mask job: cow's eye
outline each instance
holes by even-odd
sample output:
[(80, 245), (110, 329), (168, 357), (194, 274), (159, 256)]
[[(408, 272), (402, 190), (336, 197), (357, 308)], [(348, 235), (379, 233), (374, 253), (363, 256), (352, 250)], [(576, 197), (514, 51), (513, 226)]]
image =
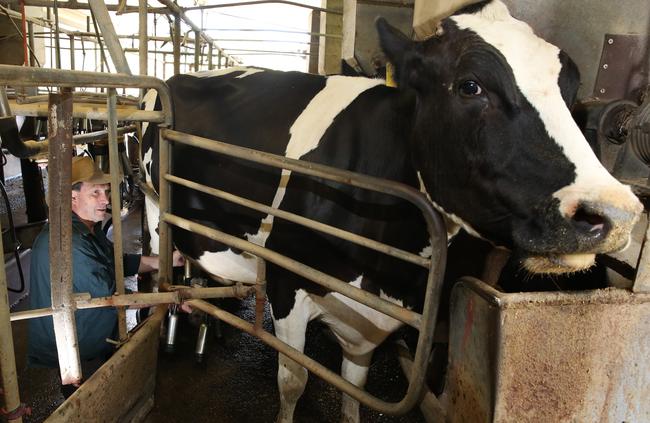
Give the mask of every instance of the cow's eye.
[(467, 80), (460, 83), (459, 86), (459, 92), (462, 96), (467, 97), (480, 96), (483, 92), (481, 86), (475, 81), (471, 80)]

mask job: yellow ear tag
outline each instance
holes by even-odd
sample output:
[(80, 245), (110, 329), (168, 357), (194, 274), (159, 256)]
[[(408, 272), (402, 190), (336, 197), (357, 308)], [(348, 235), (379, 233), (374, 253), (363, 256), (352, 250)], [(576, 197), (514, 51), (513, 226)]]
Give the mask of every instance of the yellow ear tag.
[(394, 67), (392, 63), (390, 62), (386, 62), (386, 86), (393, 87), (397, 87), (397, 85), (394, 79)]

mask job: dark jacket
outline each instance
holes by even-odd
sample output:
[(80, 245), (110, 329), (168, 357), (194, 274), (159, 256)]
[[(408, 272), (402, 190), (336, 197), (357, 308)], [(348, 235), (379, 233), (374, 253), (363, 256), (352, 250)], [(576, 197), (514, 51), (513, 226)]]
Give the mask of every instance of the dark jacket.
[[(92, 234), (82, 221), (73, 213), (72, 220), (72, 257), (73, 291), (77, 293), (88, 293), (93, 297), (102, 297), (114, 295), (115, 290), (114, 258), (113, 245), (106, 237), (98, 222)], [(77, 310), (75, 316), (78, 342), (81, 361), (107, 357), (112, 353), (113, 347), (110, 343), (106, 342), (106, 338), (116, 339), (117, 317), (116, 309), (111, 307)], [(43, 229), (34, 242), (32, 252), (30, 274), (30, 300), (32, 309), (51, 307), (51, 293), (49, 253), (49, 223)], [(58, 360), (54, 330), (51, 316), (29, 320), (29, 336), (28, 359), (29, 363), (37, 366), (58, 367)], [(140, 263), (140, 255), (124, 255), (124, 275), (128, 276), (136, 274)]]

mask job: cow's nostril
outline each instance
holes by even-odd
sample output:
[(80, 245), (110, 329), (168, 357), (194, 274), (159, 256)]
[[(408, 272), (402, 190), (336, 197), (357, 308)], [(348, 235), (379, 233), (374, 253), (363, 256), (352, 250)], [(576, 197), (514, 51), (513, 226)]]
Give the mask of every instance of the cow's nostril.
[(583, 205), (580, 205), (571, 219), (574, 226), (578, 231), (593, 237), (597, 237), (605, 235), (607, 231), (607, 220), (602, 215), (590, 210), (590, 208)]

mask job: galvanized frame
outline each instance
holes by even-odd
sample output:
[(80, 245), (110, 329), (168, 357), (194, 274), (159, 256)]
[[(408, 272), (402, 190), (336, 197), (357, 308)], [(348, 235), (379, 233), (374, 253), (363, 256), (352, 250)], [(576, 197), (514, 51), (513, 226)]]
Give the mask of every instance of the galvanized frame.
[[(407, 185), (318, 164), (310, 163), (236, 146), (163, 128), (160, 133), (160, 204), (160, 220), (159, 224), (160, 244), (160, 283), (168, 283), (171, 268), (170, 263), (170, 224), (245, 251), (272, 262), (325, 287), (384, 313), (419, 330), (418, 344), (409, 378), (410, 383), (403, 399), (396, 403), (381, 400), (352, 384), (302, 353), (252, 324), (203, 301), (191, 300), (189, 304), (257, 337), (347, 394), (368, 406), (381, 412), (392, 414), (403, 414), (412, 408), (420, 398), (432, 343), (446, 259), (446, 231), (441, 218), (424, 194)], [(396, 305), (271, 250), (211, 228), (174, 215), (169, 212), (171, 203), (169, 184), (179, 182), (186, 186), (193, 184), (170, 175), (171, 164), (170, 143), (180, 143), (249, 161), (391, 195), (404, 199), (420, 209), (426, 222), (431, 241), (433, 255), (427, 266), (429, 270), (423, 313), (419, 314)], [(299, 224), (304, 224), (335, 236), (325, 225), (269, 207), (268, 212)], [(205, 187), (197, 186), (205, 193), (246, 205), (248, 200)], [(397, 258), (408, 258), (411, 253), (396, 251), (390, 245), (374, 249)], [(363, 239), (354, 239), (358, 244), (367, 245)], [(357, 237), (352, 233), (347, 239)]]

